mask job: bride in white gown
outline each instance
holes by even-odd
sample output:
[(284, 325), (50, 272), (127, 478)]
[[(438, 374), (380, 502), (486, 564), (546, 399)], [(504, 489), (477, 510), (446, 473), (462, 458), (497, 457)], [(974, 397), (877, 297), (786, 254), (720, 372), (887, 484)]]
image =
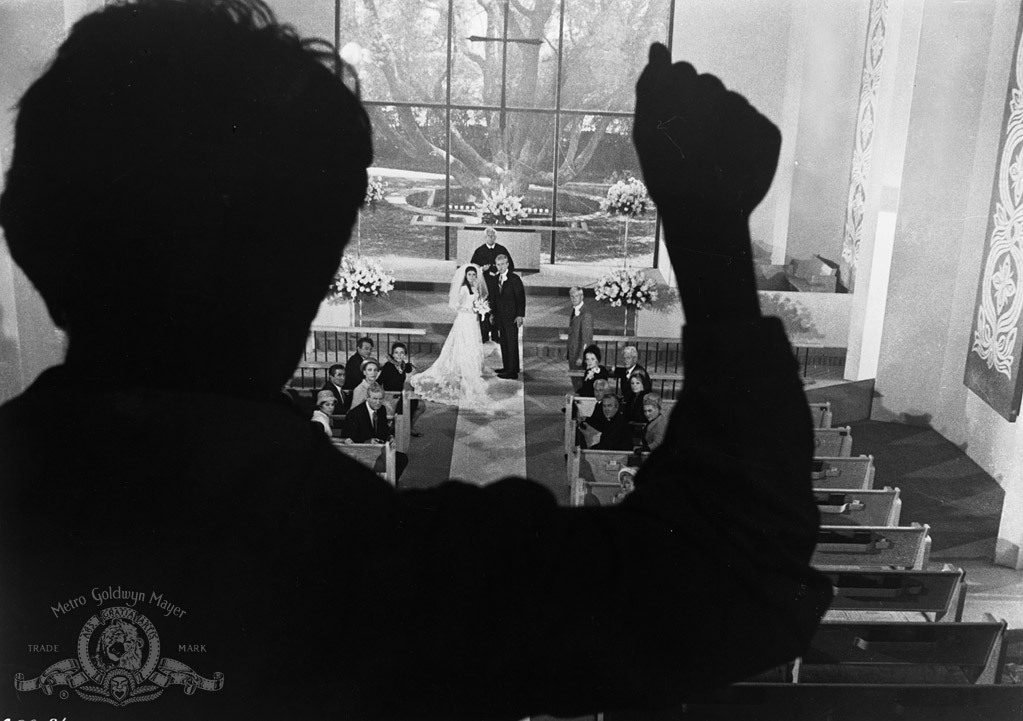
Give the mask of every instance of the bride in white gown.
[(424, 372), (411, 376), (410, 382), (416, 394), (425, 399), (469, 408), (486, 409), (494, 404), (488, 392), (487, 378), (494, 372), (484, 366), (484, 351), (475, 303), (487, 299), (487, 289), (478, 266), (470, 263), (456, 270), (449, 292), (449, 306), (457, 312), (452, 328), (436, 361)]

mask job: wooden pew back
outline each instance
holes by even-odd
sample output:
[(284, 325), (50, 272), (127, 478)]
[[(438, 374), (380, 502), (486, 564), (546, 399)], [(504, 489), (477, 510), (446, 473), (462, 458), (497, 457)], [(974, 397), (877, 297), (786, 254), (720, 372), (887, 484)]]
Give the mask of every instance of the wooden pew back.
[(814, 468), (811, 474), (813, 489), (855, 489), (868, 490), (873, 487), (875, 471), (872, 455), (866, 455), (843, 457), (824, 456), (817, 453), (814, 462)]
[(570, 488), (570, 505), (583, 506), (588, 493), (592, 494), (591, 502), (595, 499), (602, 505), (609, 505), (618, 496), (626, 490), (625, 483), (619, 476), (621, 469), (639, 466), (647, 454), (636, 455), (626, 451), (594, 450), (574, 447), (569, 459), (567, 475)]
[(929, 525), (914, 524), (910, 526), (889, 527), (851, 526), (821, 526), (818, 532), (818, 542), (810, 564), (818, 568), (835, 567), (870, 569), (893, 567), (922, 570), (927, 562), (930, 546)]
[(821, 402), (809, 402), (810, 409), (814, 427), (818, 429), (826, 429), (832, 427), (832, 417), (831, 404), (827, 401)]
[(393, 486), (396, 486), (396, 450), (391, 444), (376, 444), (372, 443), (358, 444), (349, 444), (335, 439), (332, 444), (341, 452), (351, 457), (372, 470), (379, 476)]
[(827, 456), (850, 457), (852, 449), (852, 436), (850, 426), (835, 428), (819, 428), (814, 430), (814, 456)]
[(941, 570), (823, 570), (836, 591), (826, 619), (838, 620), (836, 614), (847, 614), (850, 621), (872, 613), (888, 613), (897, 612), (931, 614), (934, 621), (940, 621), (952, 614), (949, 620), (960, 621), (966, 594), (965, 573), (962, 569), (947, 567)]
[(989, 683), (994, 683), (999, 674), (1001, 642), (1007, 625), (1003, 622), (959, 623), (827, 623), (820, 625), (809, 650), (797, 663), (793, 675), (795, 683), (860, 683), (975, 684), (983, 678)]
[(855, 490), (835, 489), (815, 490), (814, 494), (823, 525), (895, 526), (899, 525), (902, 503), (899, 489), (887, 487), (882, 490)]

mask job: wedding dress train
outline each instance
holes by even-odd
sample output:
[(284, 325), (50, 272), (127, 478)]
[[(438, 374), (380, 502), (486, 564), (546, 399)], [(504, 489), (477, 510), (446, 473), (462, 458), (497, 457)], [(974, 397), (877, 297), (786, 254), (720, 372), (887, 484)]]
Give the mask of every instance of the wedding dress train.
[(490, 393), (488, 380), (494, 377), (493, 371), (485, 367), (484, 361), (486, 354), (481, 338), (478, 316), (473, 307), (474, 302), (487, 292), (482, 282), (475, 284), (475, 290), (482, 292), (473, 292), (462, 282), (465, 272), (476, 267), (470, 264), (456, 272), (449, 303), (457, 310), (455, 321), (436, 361), (426, 371), (409, 377), (412, 388), (419, 397), (428, 400), (480, 410), (487, 410), (494, 407), (495, 402)]

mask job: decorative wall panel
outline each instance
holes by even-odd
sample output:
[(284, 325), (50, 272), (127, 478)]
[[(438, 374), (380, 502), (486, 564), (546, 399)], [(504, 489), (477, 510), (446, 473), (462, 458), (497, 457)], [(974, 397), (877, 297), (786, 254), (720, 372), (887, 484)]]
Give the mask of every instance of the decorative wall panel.
[(1020, 281), (1023, 270), (1023, 89), (1023, 49), (1020, 44), (1020, 30), (1023, 26), (1023, 16), (1020, 18), (1006, 103), (1000, 149), (986, 237), (986, 245), (966, 366), (964, 383), (1002, 416), (1014, 422), (1019, 412), (1023, 385), (1020, 373), (1020, 356), (1023, 349), (1023, 334), (1020, 327), (1023, 308), (1023, 286)]
[(858, 259), (863, 226), (867, 182), (869, 174), (876, 121), (877, 104), (887, 26), (886, 22), (889, 0), (872, 0), (868, 21), (867, 41), (864, 55), (858, 111), (843, 238), (842, 260), (851, 268), (851, 276), (845, 280), (851, 291), (855, 278), (855, 270)]

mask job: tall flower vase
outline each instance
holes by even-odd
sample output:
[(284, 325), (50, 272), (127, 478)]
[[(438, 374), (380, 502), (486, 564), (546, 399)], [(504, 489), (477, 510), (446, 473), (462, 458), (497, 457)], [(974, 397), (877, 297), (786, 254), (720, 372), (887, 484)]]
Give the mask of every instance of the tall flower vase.
[(623, 243), (623, 260), (625, 268), (629, 266), (629, 251), (628, 247), (630, 216), (625, 216), (624, 220)]
[(630, 320), (632, 321), (632, 327), (635, 328), (636, 307), (629, 305), (623, 305), (623, 336), (628, 338), (629, 334)]
[(363, 323), (363, 298), (356, 298), (354, 301), (356, 313), (356, 322), (357, 326), (362, 327)]

